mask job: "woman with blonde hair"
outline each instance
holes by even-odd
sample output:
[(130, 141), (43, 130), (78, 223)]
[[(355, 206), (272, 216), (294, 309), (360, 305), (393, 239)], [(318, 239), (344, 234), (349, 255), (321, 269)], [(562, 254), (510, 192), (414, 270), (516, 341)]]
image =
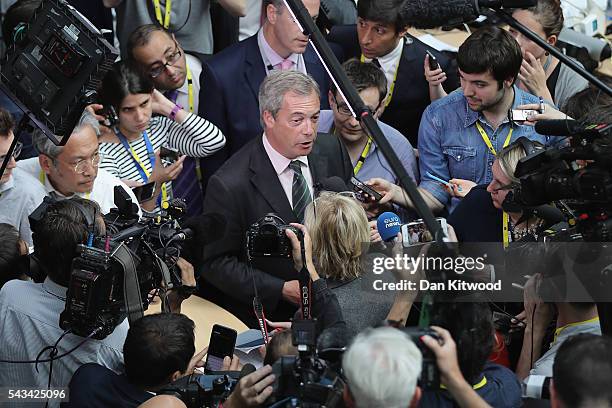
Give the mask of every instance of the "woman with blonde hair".
[(416, 292), (398, 292), (395, 296), (388, 291), (374, 291), (373, 286), (374, 281), (380, 279), (395, 282), (394, 272), (379, 274), (373, 272), (376, 259), (386, 256), (379, 253), (369, 253), (370, 230), (365, 210), (349, 193), (345, 194), (324, 193), (308, 206), (305, 213), (305, 225), (311, 235), (314, 262), (317, 270), (327, 281), (328, 285), (339, 301), (348, 330), (351, 337), (368, 327), (377, 325), (387, 319), (405, 321)]

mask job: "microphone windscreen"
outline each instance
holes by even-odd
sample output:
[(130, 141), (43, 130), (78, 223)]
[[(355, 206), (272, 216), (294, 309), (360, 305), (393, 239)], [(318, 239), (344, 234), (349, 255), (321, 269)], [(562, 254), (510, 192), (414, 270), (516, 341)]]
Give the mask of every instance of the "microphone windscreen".
[(398, 215), (392, 212), (384, 212), (378, 217), (377, 222), (377, 229), (382, 239), (386, 242), (388, 242), (395, 238), (400, 231), (401, 227), (401, 221)]
[(250, 363), (246, 363), (241, 369), (239, 377), (240, 379), (256, 371), (256, 369), (254, 365)]
[(319, 191), (342, 192), (349, 191), (349, 190), (344, 180), (337, 176), (333, 176), (328, 178), (323, 179), (319, 184)]
[(577, 121), (573, 120), (557, 119), (553, 119), (549, 120), (541, 120), (535, 123), (534, 127), (536, 132), (542, 135), (553, 136), (568, 136), (576, 133), (579, 131), (580, 127)]

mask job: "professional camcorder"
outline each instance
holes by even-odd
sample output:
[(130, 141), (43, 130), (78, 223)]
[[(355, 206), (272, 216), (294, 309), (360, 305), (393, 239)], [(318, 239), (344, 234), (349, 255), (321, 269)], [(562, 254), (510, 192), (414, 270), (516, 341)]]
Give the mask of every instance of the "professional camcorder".
[(185, 403), (188, 408), (219, 407), (230, 395), (239, 380), (244, 374), (241, 372), (228, 371), (218, 375), (207, 375), (195, 374), (184, 377), (162, 388), (157, 394), (167, 394), (174, 395)]
[[(150, 294), (161, 289), (161, 293), (174, 288), (189, 292), (193, 289), (181, 286), (180, 269), (175, 265), (181, 250), (179, 242), (190, 237), (192, 231), (181, 229), (178, 219), (187, 208), (182, 200), (174, 200), (164, 205), (161, 215), (139, 219), (136, 207), (122, 187), (115, 187), (115, 208), (104, 216), (108, 235), (94, 238), (88, 245), (79, 245), (77, 249), (79, 256), (73, 260), (71, 278), (69, 283), (65, 309), (60, 318), (60, 327), (71, 330), (75, 334), (82, 336), (92, 336), (98, 339), (106, 337), (128, 315), (130, 320), (139, 318), (148, 306)], [(185, 293), (186, 297), (191, 293)]]
[(292, 247), (291, 242), (286, 235), (286, 230), (291, 230), (301, 239), (301, 231), (285, 223), (280, 217), (273, 213), (269, 213), (250, 226), (247, 232), (247, 246), (249, 258), (273, 257), (284, 258), (292, 258)]

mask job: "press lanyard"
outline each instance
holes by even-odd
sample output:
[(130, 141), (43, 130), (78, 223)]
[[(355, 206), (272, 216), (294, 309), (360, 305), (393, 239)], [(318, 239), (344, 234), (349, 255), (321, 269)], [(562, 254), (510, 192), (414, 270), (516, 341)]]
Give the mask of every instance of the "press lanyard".
[(553, 342), (550, 344), (554, 344), (556, 342), (557, 338), (562, 331), (570, 327), (585, 324), (599, 322), (599, 318), (597, 315), (597, 317), (583, 321), (578, 322), (570, 323), (558, 328), (555, 330)]
[(372, 143), (373, 142), (371, 138), (368, 138), (368, 140), (362, 152), (360, 157), (357, 162), (357, 163), (354, 168), (354, 175), (356, 176), (360, 170), (370, 150)]
[[(151, 173), (146, 168), (136, 151), (132, 148), (124, 135), (117, 129), (116, 134), (121, 143), (125, 149), (131, 156), (144, 183), (147, 183)], [(154, 169), (156, 160), (154, 150), (146, 131), (145, 129), (142, 134), (146, 147), (152, 170)], [(162, 193), (161, 202), (158, 198), (158, 205), (168, 200), (167, 188), (165, 183), (162, 183)]]
[(162, 22), (161, 8), (160, 4), (160, 0), (153, 0), (155, 11), (156, 18), (160, 25), (162, 25), (164, 29), (168, 29), (170, 24), (171, 6), (172, 1), (170, 0), (166, 0), (165, 13), (164, 19)]
[[(391, 85), (389, 91), (389, 93), (386, 99), (385, 106), (386, 107), (390, 105), (393, 96), (394, 90), (401, 61), (401, 55), (402, 57), (404, 47), (401, 48), (400, 56), (398, 60), (398, 62)], [(365, 61), (365, 56), (361, 54), (360, 60), (363, 64)]]
[(188, 65), (187, 63), (186, 66), (187, 79), (188, 89), (188, 98), (189, 112), (194, 113), (194, 99), (193, 82), (192, 75)]
[[(486, 376), (483, 376), (482, 380), (476, 384), (472, 385), (473, 390), (477, 390), (483, 387), (487, 384), (487, 381)], [(443, 384), (441, 384), (440, 387), (442, 389), (447, 389), (447, 387)]]
[[(46, 175), (43, 170), (40, 170), (39, 175), (39, 180), (44, 186), (45, 182)], [(88, 199), (89, 201), (91, 194), (91, 192), (87, 192), (86, 194), (85, 192), (85, 199)]]
[[(506, 248), (509, 246), (509, 230), (508, 225), (509, 221), (509, 217), (508, 213), (504, 211), (503, 214), (502, 224), (503, 242), (503, 247)], [(496, 151), (493, 146), (487, 134), (483, 128), (477, 120), (476, 122), (476, 126), (483, 140), (487, 146), (490, 152), (495, 156), (497, 155)], [(505, 140), (503, 145), (503, 149), (509, 145), (513, 131), (513, 128), (511, 127)]]

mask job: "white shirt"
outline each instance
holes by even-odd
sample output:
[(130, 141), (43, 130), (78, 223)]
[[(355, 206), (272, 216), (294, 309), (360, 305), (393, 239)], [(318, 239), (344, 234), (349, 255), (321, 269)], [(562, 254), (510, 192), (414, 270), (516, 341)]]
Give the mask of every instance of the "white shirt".
[(301, 167), (302, 173), (307, 183), (312, 198), (313, 196), (313, 180), (309, 166), (307, 156), (300, 156), (294, 159), (288, 159), (281, 154), (272, 147), (264, 132), (263, 139), (264, 148), (276, 172), (283, 189), (290, 205), (293, 209), (292, 194), (292, 188), (294, 171), (288, 167), (293, 160), (297, 160), (304, 164)]
[[(284, 60), (268, 43), (263, 33), (263, 29), (260, 29), (257, 38), (260, 51), (267, 75), (274, 70), (274, 66), (278, 65)], [(303, 54), (290, 54), (287, 59), (293, 61), (293, 69), (307, 75), (306, 67), (303, 56)]]
[[(197, 114), (199, 107), (200, 76), (202, 69), (202, 65), (199, 59), (185, 52), (186, 59), (186, 63), (190, 70), (192, 76), (194, 107), (193, 113)], [(177, 91), (178, 93), (176, 103), (182, 106), (187, 111), (189, 111), (188, 84), (187, 77), (182, 86)]]
[[(114, 186), (121, 186), (129, 195), (133, 203), (139, 203), (131, 189), (120, 180), (103, 169), (99, 168), (91, 193), (75, 193), (71, 196), (64, 196), (53, 187), (45, 173), (41, 169), (38, 157), (34, 157), (26, 160), (21, 160), (17, 162), (17, 167), (25, 171), (43, 183), (45, 189), (48, 195), (52, 193), (55, 198), (70, 198), (76, 196), (86, 199), (92, 200), (98, 203), (103, 214), (107, 214), (111, 208), (116, 208), (114, 201)], [(140, 217), (142, 213), (138, 204), (138, 210)]]
[[(399, 66), (405, 39), (401, 38), (397, 45), (392, 51), (385, 55), (377, 58), (384, 73), (387, 80), (387, 98), (388, 96), (395, 77), (396, 72)], [(367, 61), (371, 63), (371, 60)]]
[[(37, 284), (30, 281), (12, 280), (5, 284), (0, 291), (0, 321), (2, 325), (0, 332), (0, 359), (15, 361), (34, 361), (41, 350), (57, 341), (64, 331), (59, 326), (60, 314), (64, 310), (67, 288), (59, 285), (48, 278), (42, 283)], [(84, 363), (97, 363), (119, 373), (123, 372), (123, 344), (127, 335), (129, 324), (126, 318), (109, 336), (101, 340), (90, 339), (77, 348), (71, 353), (53, 362), (51, 381), (51, 388), (67, 387), (74, 372)], [(49, 363), (39, 363), (37, 373), (34, 364), (18, 364), (0, 363), (0, 385), (8, 387), (17, 388), (32, 387), (46, 390), (49, 376)], [(68, 333), (58, 345), (60, 355), (77, 346), (84, 338)], [(17, 403), (7, 403), (1, 407), (19, 407), (24, 405)], [(59, 403), (50, 402), (50, 407), (58, 407)], [(40, 358), (48, 358), (50, 353), (46, 352)]]

